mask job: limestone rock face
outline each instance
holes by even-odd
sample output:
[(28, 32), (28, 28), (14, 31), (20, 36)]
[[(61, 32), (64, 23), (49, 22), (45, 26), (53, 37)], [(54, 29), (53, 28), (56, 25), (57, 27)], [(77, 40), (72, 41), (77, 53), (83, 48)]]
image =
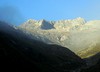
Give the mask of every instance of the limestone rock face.
[[(33, 36), (37, 37), (34, 39), (37, 39), (46, 43), (51, 44), (57, 44), (62, 46), (67, 47), (72, 51), (76, 53), (76, 54), (80, 56), (85, 56), (80, 53), (85, 53), (90, 52), (89, 56), (90, 56), (98, 52), (99, 52), (100, 48), (96, 46), (100, 45), (100, 20), (98, 20), (88, 21), (88, 22), (83, 19), (83, 18), (80, 17), (75, 19), (70, 20), (66, 20), (52, 21), (40, 20), (36, 21), (38, 20), (33, 20), (31, 19), (19, 26), (19, 28), (20, 28), (25, 32), (32, 36)], [(92, 54), (91, 54), (91, 50), (95, 50), (96, 49), (95, 53), (92, 52)]]

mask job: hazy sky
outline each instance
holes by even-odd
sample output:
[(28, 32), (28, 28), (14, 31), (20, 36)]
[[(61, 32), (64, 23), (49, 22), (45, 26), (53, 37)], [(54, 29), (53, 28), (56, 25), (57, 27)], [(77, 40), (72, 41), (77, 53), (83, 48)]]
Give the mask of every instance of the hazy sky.
[(22, 23), (27, 20), (31, 18), (34, 19), (38, 20), (42, 19), (51, 20), (69, 19), (77, 18), (78, 17), (82, 17), (86, 19), (87, 20), (91, 20), (100, 19), (100, 0), (0, 0), (0, 19), (17, 25)]

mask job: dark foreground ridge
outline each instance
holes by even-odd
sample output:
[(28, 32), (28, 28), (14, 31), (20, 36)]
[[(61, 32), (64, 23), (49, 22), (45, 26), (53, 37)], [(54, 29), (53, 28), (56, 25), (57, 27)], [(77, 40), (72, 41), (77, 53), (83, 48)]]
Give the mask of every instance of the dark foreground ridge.
[[(89, 66), (85, 69), (82, 69), (81, 72), (100, 72), (100, 53), (98, 53), (93, 56), (86, 59), (87, 62), (88, 60), (87, 64), (88, 63), (87, 65)], [(91, 64), (92, 64), (92, 65), (91, 66)]]
[(23, 71), (34, 72), (73, 72), (75, 69), (76, 71), (74, 72), (79, 72), (78, 71), (81, 67), (85, 65), (85, 62), (71, 51), (69, 49), (56, 45), (49, 45), (42, 42), (30, 39), (28, 36), (19, 30), (17, 28), (17, 30), (15, 29), (11, 26), (3, 22), (0, 22), (0, 69), (4, 71), (6, 70), (12, 72), (10, 71), (17, 72), (21, 71), (25, 72)]

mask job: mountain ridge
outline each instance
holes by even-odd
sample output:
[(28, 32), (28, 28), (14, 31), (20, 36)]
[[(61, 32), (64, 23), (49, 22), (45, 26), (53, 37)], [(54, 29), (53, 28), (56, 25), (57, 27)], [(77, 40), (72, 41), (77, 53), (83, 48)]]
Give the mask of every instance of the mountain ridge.
[(4, 72), (7, 68), (7, 70), (12, 72), (15, 71), (15, 72), (24, 71), (43, 72), (71, 72), (79, 70), (85, 65), (86, 65), (85, 61), (78, 56), (73, 52), (68, 49), (61, 46), (57, 45), (54, 44), (50, 45), (34, 39), (31, 39), (25, 32), (24, 34), (21, 30), (14, 28), (16, 27), (11, 26), (6, 23), (2, 22), (0, 22), (0, 62), (1, 70), (3, 69)]
[[(80, 17), (78, 18), (74, 19), (70, 20), (72, 19), (64, 20), (54, 21), (38, 20), (39, 21), (35, 20), (29, 20), (18, 27), (23, 30), (25, 31), (23, 32), (25, 32), (31, 35), (31, 36), (35, 36), (37, 39), (49, 44), (56, 44), (60, 45), (64, 47), (68, 47), (71, 51), (75, 52), (77, 55), (81, 56), (80, 52), (81, 53), (82, 52), (84, 53), (85, 51), (90, 52), (86, 50), (90, 50), (91, 52), (92, 48), (91, 46), (93, 46), (95, 48), (97, 44), (100, 44), (99, 39), (100, 41), (100, 20), (87, 21), (84, 19)], [(53, 26), (49, 28), (48, 27), (49, 25)], [(46, 25), (44, 26), (43, 24), (47, 24), (47, 27)], [(99, 52), (98, 50), (97, 52)]]

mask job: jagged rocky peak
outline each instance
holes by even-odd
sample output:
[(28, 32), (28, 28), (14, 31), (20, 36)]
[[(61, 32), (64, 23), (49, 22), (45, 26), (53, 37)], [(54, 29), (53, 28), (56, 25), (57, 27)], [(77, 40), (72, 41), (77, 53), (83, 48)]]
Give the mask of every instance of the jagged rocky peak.
[(59, 20), (55, 22), (58, 23), (71, 23), (76, 22), (80, 24), (82, 24), (86, 23), (86, 20), (84, 18), (78, 17), (79, 18), (65, 20)]
[(79, 17), (75, 19), (72, 20), (75, 20), (80, 22), (80, 21), (85, 23), (87, 21), (83, 18)]
[(71, 27), (78, 25), (82, 25), (86, 23), (86, 22), (83, 18), (79, 17), (75, 19), (70, 20), (72, 19), (67, 20), (63, 20), (53, 21), (47, 21), (43, 19), (41, 20), (37, 20), (29, 19), (29, 20), (20, 26), (24, 27), (30, 27), (42, 29), (46, 30), (51, 29), (59, 29)]
[(47, 20), (44, 19), (40, 20), (41, 23), (46, 22), (46, 21)]
[(37, 29), (41, 29), (45, 30), (52, 29), (54, 28), (52, 23), (50, 23), (50, 22), (43, 19), (41, 20), (37, 20), (29, 19), (28, 21), (21, 25), (20, 26), (24, 28), (24, 27), (27, 28), (25, 27), (30, 28), (32, 28), (35, 29), (33, 28)]
[(54, 25), (55, 28), (58, 29), (66, 29), (64, 28), (68, 29), (78, 26), (80, 26), (86, 23), (86, 22), (83, 18), (79, 17), (75, 19), (62, 20), (56, 21)]
[(37, 29), (40, 28), (40, 27), (42, 23), (42, 21), (37, 20), (39, 21), (36, 20), (30, 19), (28, 20), (24, 23), (21, 25), (19, 26), (26, 29), (35, 29), (33, 28)]
[(76, 22), (80, 24), (85, 24), (86, 22), (87, 21), (83, 18), (79, 17), (77, 18), (72, 20), (73, 23)]
[(86, 23), (86, 20), (84, 18), (78, 17), (78, 18), (66, 20), (66, 23), (69, 23), (75, 25), (81, 25)]
[(42, 21), (41, 19), (41, 29), (47, 29), (45, 30), (51, 29), (55, 28), (54, 27), (50, 22), (43, 19)]
[(29, 24), (35, 23), (36, 21), (37, 20), (30, 19), (26, 22)]

